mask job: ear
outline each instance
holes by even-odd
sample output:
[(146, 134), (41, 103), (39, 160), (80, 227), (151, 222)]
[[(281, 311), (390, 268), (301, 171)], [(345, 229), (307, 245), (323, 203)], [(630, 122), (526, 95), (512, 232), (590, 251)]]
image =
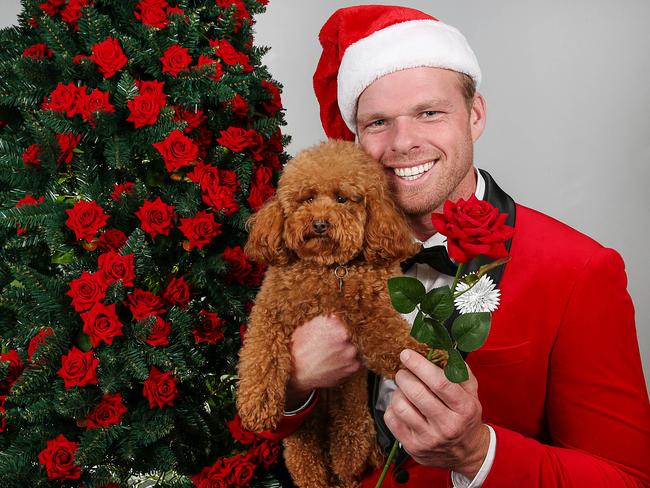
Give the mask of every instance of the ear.
[(384, 191), (383, 187), (378, 186), (366, 196), (367, 220), (365, 234), (364, 256), (367, 262), (389, 262), (402, 261), (416, 253), (419, 249), (406, 222), (404, 215), (394, 202), (391, 195)]
[(275, 197), (270, 200), (256, 213), (252, 215), (247, 224), (250, 229), (249, 236), (244, 250), (247, 256), (253, 261), (273, 265), (279, 265), (286, 264), (289, 260), (289, 256), (284, 244), (282, 237), (284, 226), (284, 216), (279, 201)]

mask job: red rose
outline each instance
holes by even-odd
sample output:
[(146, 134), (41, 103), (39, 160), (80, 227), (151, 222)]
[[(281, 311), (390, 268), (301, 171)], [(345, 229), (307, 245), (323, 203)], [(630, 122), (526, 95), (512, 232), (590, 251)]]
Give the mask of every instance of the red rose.
[(79, 111), (81, 114), (83, 119), (89, 122), (94, 128), (94, 115), (99, 112), (115, 112), (115, 108), (109, 101), (109, 92), (104, 92), (96, 88), (89, 94), (82, 93), (79, 100)]
[(106, 230), (100, 234), (98, 242), (98, 246), (100, 250), (105, 251), (113, 250), (117, 251), (126, 243), (127, 239), (126, 235), (121, 231), (117, 229), (112, 228)]
[(232, 486), (242, 487), (248, 485), (253, 477), (256, 466), (251, 460), (251, 456), (247, 454), (239, 454), (227, 459), (225, 462), (229, 469), (227, 477)]
[(236, 50), (226, 39), (219, 39), (210, 41), (209, 45), (214, 48), (215, 54), (223, 60), (226, 64), (231, 65), (241, 64), (244, 68), (244, 72), (249, 72), (253, 69), (250, 63), (249, 57), (245, 54)]
[(123, 286), (134, 286), (135, 273), (134, 266), (134, 254), (122, 255), (112, 250), (99, 256), (98, 261), (99, 268), (109, 285), (121, 280)]
[(91, 309), (96, 304), (104, 299), (106, 294), (107, 284), (103, 273), (99, 272), (91, 274), (85, 271), (83, 271), (80, 277), (70, 281), (69, 286), (70, 290), (65, 293), (72, 298), (72, 305), (77, 313)]
[(217, 5), (227, 10), (231, 6), (235, 6), (235, 17), (237, 21), (234, 27), (234, 33), (238, 32), (242, 24), (242, 21), (245, 19), (251, 22), (251, 16), (244, 4), (242, 0), (216, 0)]
[(172, 305), (180, 306), (182, 308), (186, 307), (191, 297), (190, 287), (185, 281), (183, 277), (173, 277), (163, 293), (163, 299)]
[(227, 422), (227, 427), (230, 432), (232, 438), (240, 443), (245, 445), (252, 444), (257, 438), (255, 433), (244, 428), (241, 423), (241, 420), (238, 414), (235, 414), (235, 417), (231, 420)]
[(201, 310), (200, 314), (201, 316), (201, 323), (192, 331), (195, 339), (195, 343), (204, 342), (214, 344), (219, 340), (225, 338), (222, 329), (225, 324), (225, 321), (219, 317), (217, 313), (205, 310)]
[(112, 200), (117, 201), (123, 193), (133, 193), (135, 185), (133, 182), (128, 181), (122, 184), (114, 183), (114, 190), (110, 195)]
[(38, 6), (46, 13), (51, 16), (56, 15), (61, 7), (65, 4), (65, 0), (47, 0)]
[(66, 85), (59, 83), (51, 93), (48, 100), (47, 98), (41, 108), (48, 110), (65, 113), (67, 117), (73, 117), (78, 111), (79, 100), (82, 95), (85, 94), (85, 87), (79, 87), (73, 83), (70, 83)]
[(224, 462), (223, 458), (219, 458), (213, 465), (205, 467), (197, 474), (191, 477), (193, 482), (197, 488), (230, 488), (232, 485), (226, 481), (227, 471), (224, 467)]
[(163, 107), (166, 103), (166, 99), (167, 95), (163, 91), (164, 86), (164, 82), (156, 80), (136, 80), (136, 84), (138, 91), (140, 95), (148, 95), (152, 96), (156, 99), (160, 100), (160, 106)]
[(257, 212), (269, 198), (274, 195), (275, 189), (270, 184), (272, 174), (272, 170), (267, 167), (258, 167), (255, 172), (248, 200), (250, 207)]
[(265, 470), (269, 470), (274, 465), (278, 462), (280, 455), (280, 444), (277, 442), (266, 440), (252, 448), (249, 452), (256, 460), (259, 465)]
[(509, 215), (499, 213), (499, 210), (486, 201), (478, 200), (473, 194), (467, 201), (460, 199), (455, 203), (448, 200), (444, 205), (443, 214), (432, 214), (432, 223), (439, 232), (448, 238), (447, 245), (450, 258), (459, 263), (465, 263), (477, 256), (482, 255), (495, 259), (507, 256), (505, 242), (512, 237), (514, 229), (504, 223)]
[(178, 394), (176, 383), (176, 379), (173, 377), (171, 372), (167, 372), (163, 373), (154, 366), (150, 369), (149, 377), (144, 381), (143, 394), (148, 401), (151, 409), (155, 407), (161, 408), (167, 405), (173, 406), (173, 401)]
[(101, 43), (93, 45), (91, 49), (92, 51), (90, 58), (98, 67), (98, 68), (105, 78), (109, 78), (116, 74), (119, 70), (125, 66), (128, 60), (121, 48), (119, 42), (115, 39), (109, 36)]
[(65, 6), (61, 12), (61, 19), (76, 29), (78, 29), (77, 21), (78, 21), (81, 15), (81, 9), (86, 6), (90, 4), (90, 0), (69, 0), (68, 4)]
[(273, 116), (282, 109), (281, 97), (279, 88), (274, 84), (266, 80), (261, 80), (261, 86), (267, 90), (270, 95), (270, 98), (260, 103), (264, 110), (269, 116)]
[(188, 68), (192, 60), (188, 53), (188, 49), (177, 44), (174, 44), (166, 49), (160, 59), (163, 67), (162, 71), (163, 73), (167, 72), (172, 76), (177, 77), (180, 72), (188, 71)]
[(111, 346), (114, 337), (123, 335), (122, 331), (123, 325), (118, 318), (115, 310), (116, 304), (106, 305), (102, 303), (96, 303), (90, 310), (81, 314), (81, 318), (83, 322), (83, 332), (90, 337), (93, 347), (97, 347), (102, 341)]
[(191, 139), (178, 130), (174, 130), (162, 141), (152, 144), (163, 157), (166, 167), (169, 172), (175, 171), (185, 166), (189, 166), (197, 160), (198, 152), (198, 148)]
[(11, 389), (11, 388), (23, 371), (24, 367), (20, 356), (16, 350), (12, 349), (5, 353), (0, 353), (0, 362), (9, 362), (5, 378), (0, 383), (0, 391), (5, 392)]
[(173, 221), (175, 217), (174, 207), (165, 203), (158, 197), (154, 202), (145, 200), (140, 208), (135, 214), (141, 220), (141, 228), (153, 238), (159, 235), (168, 235), (173, 226)]
[(80, 140), (82, 136), (69, 133), (63, 133), (61, 134), (56, 134), (55, 136), (59, 144), (60, 148), (60, 153), (57, 160), (57, 164), (64, 163), (68, 164), (72, 162), (73, 152)]
[(236, 282), (240, 284), (244, 284), (252, 271), (253, 271), (253, 267), (240, 246), (237, 246), (233, 248), (227, 246), (223, 252), (223, 258), (226, 262), (228, 266), (227, 280), (230, 282)]
[(39, 167), (41, 162), (40, 159), (41, 149), (38, 144), (32, 144), (23, 152), (22, 156), (25, 166), (32, 166)]
[(221, 137), (217, 139), (218, 143), (234, 152), (242, 152), (249, 146), (249, 134), (246, 129), (235, 127), (230, 127), (224, 131), (220, 131)]
[(267, 141), (267, 150), (278, 153), (283, 151), (282, 134), (280, 129), (277, 129), (273, 134)]
[(151, 315), (155, 315), (157, 316), (163, 314), (166, 310), (162, 299), (148, 291), (136, 288), (127, 298), (127, 304), (133, 315), (136, 320), (141, 320)]
[(75, 64), (80, 64), (84, 61), (88, 59), (90, 59), (90, 57), (82, 54), (77, 54), (79, 55), (74, 56), (72, 60)]
[(218, 211), (223, 211), (225, 216), (228, 216), (234, 213), (238, 210), (239, 206), (232, 189), (226, 186), (212, 185), (204, 190), (202, 194), (202, 200), (214, 209)]
[(213, 59), (209, 57), (204, 55), (200, 55), (197, 61), (197, 63), (194, 69), (199, 69), (203, 66), (208, 65), (213, 66), (214, 70), (210, 76), (211, 79), (218, 81), (224, 75), (223, 69), (220, 63)]
[(263, 152), (263, 159), (261, 163), (275, 171), (282, 171), (282, 164), (279, 157), (277, 153), (272, 152), (268, 151)]
[(112, 394), (105, 394), (100, 403), (95, 406), (88, 414), (85, 419), (85, 430), (107, 427), (118, 424), (122, 421), (123, 415), (128, 411), (123, 402), (122, 396), (119, 392)]
[(239, 182), (238, 182), (236, 173), (234, 171), (230, 170), (219, 169), (219, 180), (221, 185), (231, 188), (233, 191), (237, 191), (239, 187)]
[(202, 189), (219, 184), (219, 170), (215, 166), (198, 161), (192, 171), (187, 174), (187, 176), (190, 180), (199, 184)]
[(163, 98), (161, 106), (161, 101), (156, 95), (140, 95), (132, 99), (127, 101), (127, 105), (130, 111), (130, 115), (126, 120), (134, 123), (135, 128), (140, 128), (146, 125), (152, 125), (156, 123), (161, 108), (165, 102)]
[(221, 224), (215, 222), (214, 215), (205, 211), (200, 211), (192, 218), (182, 218), (179, 228), (189, 241), (186, 248), (189, 250), (195, 247), (202, 249), (205, 245), (210, 243), (215, 236), (221, 233), (220, 228)]
[(61, 434), (55, 438), (47, 441), (47, 446), (38, 454), (39, 463), (44, 466), (49, 480), (79, 479), (81, 476), (81, 468), (74, 464), (74, 457), (79, 445), (78, 443), (69, 441), (64, 435)]
[(246, 284), (254, 286), (261, 286), (267, 267), (265, 264), (257, 263), (253, 263), (253, 269), (247, 277)]
[(175, 108), (175, 114), (173, 120), (176, 121), (185, 121), (187, 125), (186, 125), (184, 129), (184, 133), (188, 133), (197, 128), (207, 119), (202, 109), (194, 110), (187, 110), (177, 104), (174, 108)]
[(95, 201), (87, 202), (82, 200), (74, 204), (73, 208), (66, 210), (68, 217), (66, 221), (66, 226), (74, 231), (77, 240), (84, 239), (89, 243), (93, 240), (98, 230), (105, 225), (109, 217), (104, 213), (102, 207), (98, 205)]
[(136, 18), (146, 25), (156, 28), (165, 28), (169, 23), (169, 21), (166, 10), (168, 7), (168, 3), (164, 0), (142, 0), (136, 5), (134, 14)]
[(210, 149), (214, 146), (214, 133), (204, 125), (199, 128), (194, 138), (195, 142), (199, 147), (198, 157), (201, 159), (207, 158), (208, 153)]
[[(22, 198), (16, 203), (15, 208), (19, 208), (25, 205), (33, 205), (44, 202), (44, 196), (42, 196), (37, 200), (30, 195), (26, 195), (26, 196)], [(20, 235), (27, 233), (27, 229), (22, 227), (19, 224), (17, 227), (17, 234)]]
[(171, 324), (160, 317), (156, 315), (156, 319), (146, 339), (144, 339), (144, 342), (155, 347), (158, 346), (169, 346), (169, 335), (171, 331)]
[(40, 330), (37, 334), (33, 336), (29, 343), (28, 348), (28, 358), (31, 363), (34, 354), (39, 347), (46, 342), (46, 338), (53, 335), (55, 333), (51, 327), (47, 327)]
[(98, 359), (94, 356), (93, 351), (83, 352), (73, 345), (69, 352), (61, 357), (61, 368), (56, 372), (64, 381), (65, 388), (68, 389), (75, 386), (83, 386), (93, 384), (98, 384), (98, 379), (96, 374), (96, 370), (99, 363)]
[(228, 103), (228, 107), (229, 106), (233, 114), (239, 117), (243, 117), (247, 116), (249, 107), (247, 102), (240, 94), (236, 94)]
[(27, 48), (23, 51), (23, 56), (28, 58), (35, 59), (48, 59), (52, 58), (54, 54), (52, 50), (45, 44), (41, 43), (37, 43)]

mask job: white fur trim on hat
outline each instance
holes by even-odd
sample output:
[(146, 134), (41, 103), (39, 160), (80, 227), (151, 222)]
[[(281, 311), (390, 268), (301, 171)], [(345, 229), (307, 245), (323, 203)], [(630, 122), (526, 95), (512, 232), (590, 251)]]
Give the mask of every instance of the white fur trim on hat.
[(356, 132), (356, 106), (358, 97), (373, 82), (384, 75), (405, 69), (419, 67), (436, 67), (448, 69), (467, 74), (474, 79), (477, 88), (481, 80), (481, 72), (475, 55), (462, 33), (452, 26), (433, 20), (415, 20), (394, 24), (378, 31), (352, 44), (347, 48), (341, 61), (337, 79), (339, 108), (343, 119), (352, 132)]

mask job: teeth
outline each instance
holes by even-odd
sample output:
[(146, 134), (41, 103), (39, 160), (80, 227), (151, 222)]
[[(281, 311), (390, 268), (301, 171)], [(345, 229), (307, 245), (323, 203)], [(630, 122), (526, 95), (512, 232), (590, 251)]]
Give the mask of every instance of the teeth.
[(394, 173), (398, 176), (404, 179), (409, 181), (414, 180), (433, 167), (434, 162), (429, 162), (424, 164), (417, 166), (406, 168), (394, 168)]

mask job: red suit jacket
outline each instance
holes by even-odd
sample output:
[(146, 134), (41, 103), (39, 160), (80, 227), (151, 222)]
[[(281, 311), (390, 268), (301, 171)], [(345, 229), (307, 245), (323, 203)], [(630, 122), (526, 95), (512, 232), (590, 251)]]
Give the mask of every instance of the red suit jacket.
[[(494, 314), (490, 333), (484, 347), (468, 355), (467, 361), (478, 381), (484, 421), (492, 425), (496, 433), (496, 456), (483, 488), (522, 487), (625, 487), (650, 486), (650, 411), (636, 335), (633, 304), (626, 290), (627, 281), (623, 262), (619, 254), (556, 220), (517, 204), (515, 230), (510, 250), (511, 260), (506, 266), (500, 283), (501, 305)], [(409, 459), (402, 467), (408, 474), (406, 483), (398, 483), (393, 476), (386, 476), (383, 487), (451, 487), (450, 470), (426, 468)], [(295, 430), (309, 412), (305, 411), (298, 416), (286, 418), (275, 435), (282, 437)], [(378, 476), (377, 471), (364, 478), (363, 487), (373, 487)]]

